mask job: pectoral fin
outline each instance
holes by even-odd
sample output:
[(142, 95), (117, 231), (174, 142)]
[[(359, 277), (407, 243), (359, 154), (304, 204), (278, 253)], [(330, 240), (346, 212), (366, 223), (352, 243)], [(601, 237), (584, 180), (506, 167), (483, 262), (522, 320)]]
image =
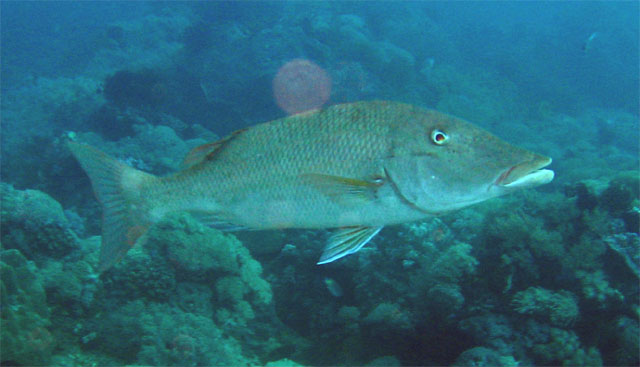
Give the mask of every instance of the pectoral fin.
[(347, 227), (337, 231), (329, 238), (328, 243), (323, 252), (317, 264), (323, 264), (331, 262), (350, 254), (357, 252), (383, 228), (381, 227)]
[(313, 173), (315, 174), (304, 174), (302, 177), (317, 189), (335, 201), (342, 204), (360, 204), (375, 200), (377, 196), (377, 191), (384, 183), (383, 179), (364, 180), (337, 176)]

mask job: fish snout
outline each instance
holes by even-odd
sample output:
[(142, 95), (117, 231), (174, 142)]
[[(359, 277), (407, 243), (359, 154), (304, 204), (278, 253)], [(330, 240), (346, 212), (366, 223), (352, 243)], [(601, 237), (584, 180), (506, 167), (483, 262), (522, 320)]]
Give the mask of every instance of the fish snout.
[(495, 181), (493, 185), (511, 189), (516, 188), (533, 187), (548, 183), (554, 179), (554, 171), (547, 169), (542, 169), (551, 163), (552, 159), (548, 157), (540, 155), (536, 155), (533, 159), (527, 160), (510, 167), (506, 169)]

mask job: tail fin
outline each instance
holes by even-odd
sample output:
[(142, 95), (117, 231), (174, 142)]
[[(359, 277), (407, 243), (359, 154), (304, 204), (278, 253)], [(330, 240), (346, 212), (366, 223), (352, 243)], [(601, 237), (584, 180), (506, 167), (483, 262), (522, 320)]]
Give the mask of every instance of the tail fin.
[(103, 206), (102, 237), (99, 271), (104, 271), (119, 261), (126, 253), (147, 230), (151, 224), (148, 219), (148, 206), (140, 192), (140, 187), (158, 178), (150, 174), (137, 170), (122, 163), (102, 152), (90, 146), (69, 141), (68, 146), (90, 178), (96, 196)]

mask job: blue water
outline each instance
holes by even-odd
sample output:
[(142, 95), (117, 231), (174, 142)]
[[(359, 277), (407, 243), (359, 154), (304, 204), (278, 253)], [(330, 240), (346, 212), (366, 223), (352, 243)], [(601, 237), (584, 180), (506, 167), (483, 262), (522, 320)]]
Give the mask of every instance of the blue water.
[[(265, 365), (598, 365), (639, 365), (640, 142), (639, 2), (0, 2), (1, 182), (1, 365)], [(70, 140), (89, 144), (138, 169), (161, 175), (176, 171), (189, 150), (243, 128), (309, 109), (364, 100), (392, 100), (434, 109), (464, 118), (512, 143), (553, 158), (554, 181), (541, 187), (522, 191), (423, 222), (386, 227), (358, 253), (323, 266), (316, 265), (330, 231), (318, 230), (241, 231), (224, 234), (183, 213), (165, 219), (115, 267), (98, 274), (102, 213), (88, 178), (64, 144)]]

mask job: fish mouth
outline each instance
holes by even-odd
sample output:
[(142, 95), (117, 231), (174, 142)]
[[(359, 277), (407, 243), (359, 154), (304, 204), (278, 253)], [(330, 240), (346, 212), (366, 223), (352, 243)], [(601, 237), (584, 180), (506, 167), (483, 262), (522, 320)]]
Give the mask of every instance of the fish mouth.
[(545, 184), (553, 180), (554, 176), (554, 172), (551, 170), (542, 168), (547, 166), (553, 161), (550, 157), (538, 156), (533, 159), (519, 163), (507, 169), (498, 177), (494, 183), (494, 185), (508, 188), (515, 188), (530, 187)]

